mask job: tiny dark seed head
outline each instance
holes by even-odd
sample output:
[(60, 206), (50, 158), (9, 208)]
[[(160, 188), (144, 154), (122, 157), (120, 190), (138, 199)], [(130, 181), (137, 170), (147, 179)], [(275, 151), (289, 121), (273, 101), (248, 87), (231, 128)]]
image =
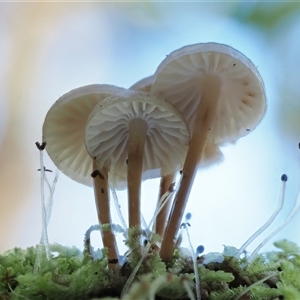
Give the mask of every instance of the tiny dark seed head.
[(280, 272), (283, 270), (281, 269), (283, 268), (279, 267), (276, 269)]
[(47, 143), (46, 142), (42, 142), (42, 144), (41, 144), (38, 142), (35, 143), (35, 144), (39, 151), (40, 150), (41, 151), (45, 149)]
[(104, 190), (105, 189), (101, 188), (101, 193), (104, 194)]
[(285, 174), (284, 173), (281, 177), (281, 181), (286, 182), (288, 179), (287, 175)]
[(190, 220), (192, 216), (193, 215), (189, 212), (188, 212), (185, 217), (186, 220)]
[(199, 245), (196, 249), (196, 253), (199, 254), (203, 253), (205, 248), (204, 247), (203, 245)]

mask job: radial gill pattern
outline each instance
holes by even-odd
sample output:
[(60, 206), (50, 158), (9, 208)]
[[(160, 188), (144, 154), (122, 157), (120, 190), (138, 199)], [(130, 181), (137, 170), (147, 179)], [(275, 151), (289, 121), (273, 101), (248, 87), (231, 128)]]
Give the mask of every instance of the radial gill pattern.
[(263, 81), (256, 68), (251, 61), (238, 51), (229, 46), (212, 43), (200, 44), (184, 47), (171, 53), (160, 65), (155, 74), (155, 78), (151, 88), (151, 92), (165, 99), (169, 102), (174, 104), (183, 114), (189, 125), (190, 131), (194, 122), (196, 108), (199, 104), (203, 93), (205, 89), (201, 82), (206, 74), (211, 74), (216, 75), (221, 79), (222, 85), (221, 94), (215, 122), (209, 137), (210, 142), (218, 144), (233, 142), (237, 139), (246, 135), (254, 129), (263, 117), (266, 107)]
[(92, 170), (92, 159), (88, 154), (85, 147), (84, 141), (85, 125), (90, 113), (96, 105), (105, 98), (112, 95), (125, 90), (116, 86), (100, 84), (94, 84), (77, 88), (65, 94), (56, 101), (47, 113), (43, 126), (43, 141), (47, 142), (46, 150), (56, 166), (66, 175), (76, 181), (92, 187), (92, 180), (91, 176)]
[(177, 109), (172, 105), (161, 99), (154, 97), (149, 93), (132, 91), (128, 91), (123, 97), (113, 96), (107, 98), (102, 102), (97, 105), (91, 114), (87, 123), (85, 139), (88, 152), (92, 157), (96, 157), (100, 168), (106, 168), (110, 171), (114, 170), (115, 183), (117, 187), (122, 187), (127, 178), (127, 164), (129, 124), (132, 119), (139, 119), (143, 122), (146, 122), (148, 126), (146, 136), (143, 166), (143, 180), (171, 173), (180, 168), (184, 161), (189, 141), (189, 132), (185, 121)]

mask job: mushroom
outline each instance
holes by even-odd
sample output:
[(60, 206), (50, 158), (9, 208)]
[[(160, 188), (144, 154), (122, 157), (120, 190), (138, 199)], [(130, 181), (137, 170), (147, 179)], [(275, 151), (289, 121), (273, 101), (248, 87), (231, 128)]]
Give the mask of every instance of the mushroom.
[(146, 77), (140, 80), (130, 87), (129, 89), (139, 91), (150, 92), (151, 86), (153, 82), (154, 78), (154, 76), (152, 75), (147, 77)]
[(191, 135), (191, 140), (186, 159), (183, 167), (181, 184), (175, 195), (160, 253), (164, 261), (170, 260), (175, 246), (178, 231), (198, 166), (209, 153), (214, 153), (218, 156), (220, 145), (231, 143), (253, 131), (264, 116), (266, 105), (264, 86), (262, 79), (258, 71), (251, 61), (241, 53), (229, 46), (215, 43), (204, 43), (187, 46), (173, 52), (162, 61), (154, 75), (154, 81), (151, 86), (151, 92), (173, 104), (181, 111), (188, 123)]
[[(168, 214), (170, 209), (171, 201), (167, 201), (158, 214), (157, 214), (155, 222), (155, 230), (158, 235), (162, 238), (163, 238), (165, 228)], [(163, 196), (168, 190), (176, 178), (176, 172), (173, 172), (173, 173), (162, 176), (160, 181), (158, 198), (157, 205), (157, 210)], [(143, 91), (150, 92), (152, 83), (153, 83), (154, 77), (153, 75), (144, 78), (137, 82), (129, 88), (132, 90), (141, 91)]]
[[(97, 104), (107, 97), (124, 91), (125, 89), (110, 85), (103, 85), (95, 84), (77, 88), (65, 94), (56, 101), (47, 113), (43, 126), (43, 141), (47, 143), (47, 152), (54, 163), (65, 175), (78, 182), (88, 186), (94, 186), (95, 198), (99, 222), (102, 224), (111, 223), (109, 207), (109, 197), (107, 181), (107, 174), (98, 175), (96, 166), (86, 150), (84, 142), (85, 125), (90, 113)], [(109, 231), (101, 231), (103, 245), (108, 248), (108, 259), (114, 259), (118, 258), (118, 253), (115, 238), (113, 233)], [(90, 177), (93, 171), (94, 178)]]
[(170, 174), (181, 167), (185, 157), (189, 141), (189, 132), (185, 121), (180, 113), (173, 105), (146, 92), (128, 90), (121, 95), (113, 96), (107, 98), (96, 106), (90, 115), (86, 125), (85, 143), (89, 154), (97, 160), (100, 172), (113, 169), (116, 183), (124, 178), (127, 179), (129, 210), (129, 227), (137, 226), (140, 227), (140, 202), (141, 180), (151, 177), (158, 177), (165, 174)]

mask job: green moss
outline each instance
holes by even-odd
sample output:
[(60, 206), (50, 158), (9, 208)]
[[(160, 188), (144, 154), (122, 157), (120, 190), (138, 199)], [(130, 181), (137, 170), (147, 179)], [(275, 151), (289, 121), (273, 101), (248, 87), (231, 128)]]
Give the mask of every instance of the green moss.
[[(40, 245), (25, 249), (15, 248), (0, 255), (0, 299), (75, 299), (119, 299), (125, 284), (135, 266), (137, 258), (141, 256), (144, 248), (137, 251), (137, 241), (141, 237), (135, 228), (129, 232), (129, 237), (125, 244), (132, 246), (128, 259), (123, 266), (117, 268), (113, 271), (109, 270), (105, 248), (101, 259), (94, 259), (90, 256), (85, 256), (83, 252), (74, 247), (70, 248), (58, 244), (50, 245), (51, 257), (48, 261), (45, 254), (45, 251), (41, 257), (40, 263), (37, 273), (33, 271)], [(204, 255), (198, 258), (199, 274), (202, 299), (220, 300), (225, 299), (237, 299), (245, 293), (249, 299), (278, 299), (277, 296), (282, 296), (286, 299), (300, 299), (300, 254), (299, 247), (293, 243), (283, 240), (274, 244), (279, 250), (260, 255), (253, 262), (248, 262), (246, 258), (224, 255), (224, 262), (211, 262), (205, 265), (199, 263), (204, 260)], [(195, 299), (195, 286), (193, 265), (191, 258), (187, 257), (177, 248), (173, 257), (167, 267), (161, 260), (158, 254), (150, 247), (126, 294), (121, 299)], [(136, 258), (130, 261), (131, 255)]]

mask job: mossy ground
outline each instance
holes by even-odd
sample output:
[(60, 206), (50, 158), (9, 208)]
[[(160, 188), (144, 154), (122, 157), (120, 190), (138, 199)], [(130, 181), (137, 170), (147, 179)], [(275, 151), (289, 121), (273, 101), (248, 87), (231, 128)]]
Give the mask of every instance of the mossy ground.
[[(124, 264), (113, 271), (109, 271), (105, 248), (102, 258), (94, 259), (93, 254), (86, 250), (82, 251), (74, 247), (67, 247), (56, 244), (50, 246), (50, 258), (47, 259), (44, 246), (39, 245), (25, 249), (15, 248), (0, 255), (0, 299), (47, 299), (51, 300), (68, 299), (158, 299), (162, 300), (171, 299), (196, 299), (195, 286), (195, 278), (192, 258), (183, 254), (180, 249), (175, 250), (173, 258), (167, 265), (162, 262), (158, 254), (150, 248), (143, 260), (133, 280), (125, 294), (121, 295), (125, 285), (134, 268), (140, 259), (140, 250), (132, 249), (127, 256)], [(201, 299), (219, 300), (224, 299), (300, 299), (300, 248), (293, 243), (283, 240), (274, 244), (279, 250), (258, 255), (251, 263), (246, 256), (240, 257), (228, 255), (227, 250), (220, 254), (222, 261), (211, 261), (204, 265), (205, 259), (209, 254), (201, 256), (197, 258), (200, 281)]]

